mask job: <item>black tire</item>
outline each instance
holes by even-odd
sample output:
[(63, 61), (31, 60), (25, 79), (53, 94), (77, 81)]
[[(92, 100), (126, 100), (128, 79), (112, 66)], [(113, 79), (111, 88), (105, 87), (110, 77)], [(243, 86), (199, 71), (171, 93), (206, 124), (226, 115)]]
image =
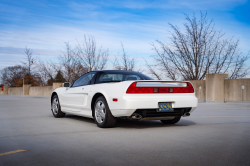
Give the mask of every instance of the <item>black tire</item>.
[(95, 101), (94, 110), (94, 118), (96, 123), (98, 127), (103, 128), (107, 128), (112, 127), (114, 126), (116, 122), (116, 118), (114, 117), (110, 111), (109, 107), (106, 100), (103, 96), (101, 96)]
[(170, 120), (162, 120), (160, 121), (164, 124), (174, 124), (178, 122), (180, 122), (178, 121), (182, 118), (180, 117), (175, 117), (174, 119)]
[(66, 116), (64, 115), (66, 114), (62, 112), (61, 109), (61, 108), (58, 96), (56, 95), (54, 95), (52, 99), (51, 106), (52, 113), (55, 118), (58, 118)]

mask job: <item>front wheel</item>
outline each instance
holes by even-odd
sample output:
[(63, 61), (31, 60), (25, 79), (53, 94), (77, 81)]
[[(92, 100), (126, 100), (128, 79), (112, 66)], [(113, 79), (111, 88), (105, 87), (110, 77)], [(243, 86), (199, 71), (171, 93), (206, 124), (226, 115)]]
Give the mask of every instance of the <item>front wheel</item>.
[(168, 120), (162, 120), (160, 121), (164, 124), (174, 124), (178, 122), (180, 122), (178, 121), (182, 118), (180, 117), (175, 117), (174, 119)]
[(107, 103), (105, 98), (101, 96), (101, 97), (98, 98), (95, 103), (94, 110), (95, 114), (94, 118), (96, 123), (98, 127), (103, 128), (113, 127), (114, 126), (116, 122), (116, 118), (114, 117), (110, 111)]
[(66, 114), (62, 112), (61, 109), (58, 96), (56, 95), (54, 95), (52, 100), (51, 107), (52, 112), (53, 116), (57, 118), (62, 117), (66, 116), (64, 115)]

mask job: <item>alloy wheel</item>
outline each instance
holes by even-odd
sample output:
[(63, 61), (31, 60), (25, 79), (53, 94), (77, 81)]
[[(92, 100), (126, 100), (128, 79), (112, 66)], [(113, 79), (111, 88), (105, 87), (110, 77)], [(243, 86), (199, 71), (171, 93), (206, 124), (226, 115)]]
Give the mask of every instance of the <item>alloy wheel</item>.
[(95, 109), (95, 118), (98, 123), (103, 123), (103, 122), (105, 119), (105, 115), (106, 111), (104, 103), (102, 101), (98, 101), (96, 104)]

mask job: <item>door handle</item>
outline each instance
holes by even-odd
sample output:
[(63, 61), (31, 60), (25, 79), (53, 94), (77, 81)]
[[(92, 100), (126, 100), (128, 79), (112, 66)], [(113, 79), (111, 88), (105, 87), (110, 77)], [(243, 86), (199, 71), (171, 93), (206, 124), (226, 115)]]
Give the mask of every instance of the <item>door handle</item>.
[(84, 88), (81, 89), (84, 90)]

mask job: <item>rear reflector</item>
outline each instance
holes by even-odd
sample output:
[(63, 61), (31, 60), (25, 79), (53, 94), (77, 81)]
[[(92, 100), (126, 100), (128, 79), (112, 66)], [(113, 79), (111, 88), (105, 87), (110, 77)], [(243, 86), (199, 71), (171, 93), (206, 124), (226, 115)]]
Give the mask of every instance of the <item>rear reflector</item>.
[(119, 100), (117, 98), (113, 98), (113, 101), (117, 102)]
[[(188, 82), (182, 83), (184, 82), (178, 83), (180, 82), (175, 83), (171, 82), (135, 82), (131, 84), (127, 90), (126, 94), (127, 93), (194, 93), (194, 90), (192, 84)], [(159, 87), (156, 87), (156, 85), (159, 85)], [(163, 87), (164, 84), (167, 87)], [(147, 85), (148, 85), (148, 87), (144, 86)], [(171, 87), (172, 86), (174, 87)]]

